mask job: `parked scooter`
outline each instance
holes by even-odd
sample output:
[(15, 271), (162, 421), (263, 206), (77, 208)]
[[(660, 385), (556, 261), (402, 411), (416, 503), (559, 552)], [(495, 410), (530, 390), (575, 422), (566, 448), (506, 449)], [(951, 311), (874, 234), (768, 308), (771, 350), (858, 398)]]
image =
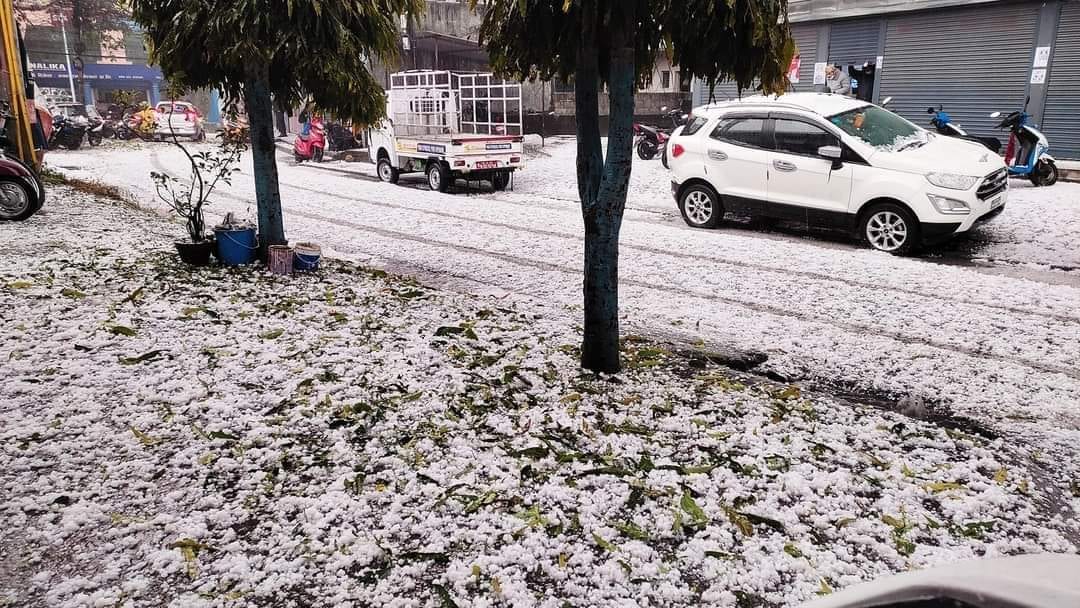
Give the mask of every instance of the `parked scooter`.
[(85, 116), (69, 117), (58, 113), (53, 116), (53, 131), (47, 145), (48, 149), (53, 150), (61, 146), (73, 150), (80, 148), (89, 127), (89, 123)]
[(668, 134), (656, 128), (643, 125), (638, 122), (633, 125), (635, 137), (638, 140), (635, 146), (638, 156), (643, 160), (652, 160), (665, 145), (669, 137)]
[(308, 135), (298, 135), (294, 141), (294, 154), (297, 162), (302, 162), (306, 160), (311, 160), (315, 162), (322, 162), (326, 142), (325, 133), (325, 124), (321, 118), (317, 117), (312, 117), (309, 123), (310, 129)]
[(0, 176), (0, 221), (20, 221), (31, 217), (43, 206), (45, 199), (44, 185), (36, 171), (10, 152), (13, 148), (13, 143), (8, 137), (8, 129), (14, 125), (14, 118), (10, 112), (10, 104), (0, 100)]
[[(91, 147), (95, 147), (101, 144), (104, 138), (107, 134), (106, 129), (106, 121), (99, 116), (89, 118), (88, 129), (86, 133), (87, 141)], [(111, 133), (111, 129), (108, 129), (108, 133)]]
[[(1023, 110), (1010, 113), (1003, 118), (997, 126), (1010, 131), (1010, 136), (1005, 154), (1009, 175), (1013, 177), (1026, 177), (1036, 186), (1050, 186), (1058, 181), (1058, 172), (1055, 159), (1048, 154), (1049, 146), (1047, 138), (1031, 124), (1030, 117), (1026, 111), (1028, 99)], [(991, 119), (1002, 117), (1001, 111), (990, 114)]]
[(637, 141), (635, 145), (639, 158), (643, 160), (651, 160), (659, 153), (664, 150), (673, 130), (685, 123), (686, 115), (677, 110), (668, 111), (665, 105), (660, 111), (665, 112), (662, 117), (669, 119), (672, 123), (672, 128), (666, 129), (651, 127), (637, 123), (633, 125), (635, 137)]
[(982, 145), (995, 153), (999, 152), (1001, 148), (1001, 143), (998, 138), (990, 137), (979, 137), (969, 135), (959, 124), (952, 121), (950, 115), (943, 110), (943, 106), (940, 105), (936, 111), (932, 106), (927, 109), (927, 113), (932, 115), (930, 122), (935, 128), (938, 133), (947, 136), (968, 140)]

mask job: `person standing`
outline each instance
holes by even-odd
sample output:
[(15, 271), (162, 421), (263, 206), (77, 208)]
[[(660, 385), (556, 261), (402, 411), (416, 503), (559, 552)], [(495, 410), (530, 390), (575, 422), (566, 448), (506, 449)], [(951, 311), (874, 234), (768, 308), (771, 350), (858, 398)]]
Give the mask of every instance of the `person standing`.
[(850, 77), (835, 65), (830, 65), (826, 67), (826, 85), (830, 93), (848, 96), (852, 96), (851, 82)]

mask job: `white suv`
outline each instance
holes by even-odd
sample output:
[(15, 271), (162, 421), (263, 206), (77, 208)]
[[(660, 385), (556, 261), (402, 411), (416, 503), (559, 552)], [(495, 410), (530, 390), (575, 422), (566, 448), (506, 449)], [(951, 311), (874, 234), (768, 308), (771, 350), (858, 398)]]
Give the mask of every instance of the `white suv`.
[(903, 255), (923, 244), (939, 242), (1003, 211), (1007, 194), (1007, 170), (1002, 159), (977, 143), (933, 134), (874, 104), (837, 95), (813, 93), (794, 93), (776, 97), (755, 97), (696, 108), (685, 127), (669, 143), (672, 190), (685, 221), (692, 227), (715, 228), (725, 212), (795, 221), (809, 225), (846, 229), (865, 239), (875, 249)]

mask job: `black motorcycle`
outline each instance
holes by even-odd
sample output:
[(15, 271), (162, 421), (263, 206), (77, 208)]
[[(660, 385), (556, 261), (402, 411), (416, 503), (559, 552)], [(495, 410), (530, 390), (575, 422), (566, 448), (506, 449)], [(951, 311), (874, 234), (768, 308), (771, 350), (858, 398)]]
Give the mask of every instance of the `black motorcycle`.
[(47, 148), (53, 150), (62, 147), (72, 150), (80, 149), (89, 127), (89, 121), (84, 116), (67, 117), (62, 114), (58, 114), (53, 117), (53, 131), (47, 143)]
[(95, 147), (101, 144), (104, 138), (113, 136), (112, 130), (105, 120), (99, 116), (90, 117), (86, 133), (87, 142), (91, 147)]

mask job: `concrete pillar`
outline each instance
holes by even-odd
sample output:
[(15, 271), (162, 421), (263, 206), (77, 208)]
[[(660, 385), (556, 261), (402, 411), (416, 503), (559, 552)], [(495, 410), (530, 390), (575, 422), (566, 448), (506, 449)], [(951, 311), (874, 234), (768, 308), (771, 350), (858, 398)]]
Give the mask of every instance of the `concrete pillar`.
[[(877, 57), (882, 57), (884, 63), (888, 61), (884, 59), (887, 31), (887, 18), (880, 18), (880, 26), (877, 53)], [(878, 66), (875, 72), (875, 77), (874, 88), (871, 101), (877, 104), (880, 100), (881, 83), (883, 76), (883, 71), (882, 66)]]
[(83, 100), (84, 105), (93, 105), (95, 102), (93, 90), (91, 86), (89, 81), (84, 79), (82, 86)]
[[(1058, 1), (1044, 3), (1040, 6), (1034, 51), (1032, 57), (1032, 66), (1029, 72), (1029, 79), (1027, 93), (1030, 97), (1028, 112), (1035, 124), (1041, 124), (1044, 114), (1048, 83), (1051, 76), (1050, 69), (1053, 59), (1054, 48), (1057, 37), (1059, 21), (1062, 8), (1062, 3)], [(1050, 47), (1050, 56), (1046, 66), (1034, 68), (1034, 62), (1038, 47)], [(1042, 83), (1031, 83), (1030, 75), (1039, 70), (1045, 70)]]
[(150, 106), (155, 106), (161, 101), (160, 96), (160, 84), (156, 81), (151, 81), (150, 87), (148, 91), (148, 95), (150, 102)]
[[(817, 22), (817, 35), (816, 54), (812, 61), (814, 63), (829, 62), (829, 48), (831, 33), (831, 26), (829, 22), (825, 21)], [(811, 71), (810, 82), (802, 86), (805, 88), (795, 89), (798, 90), (813, 91), (818, 92), (828, 90), (826, 85), (813, 85), (813, 71)], [(802, 61), (806, 62), (809, 58), (803, 57)]]
[(207, 122), (214, 125), (220, 125), (221, 121), (220, 94), (216, 88), (209, 91), (209, 106), (207, 114)]

